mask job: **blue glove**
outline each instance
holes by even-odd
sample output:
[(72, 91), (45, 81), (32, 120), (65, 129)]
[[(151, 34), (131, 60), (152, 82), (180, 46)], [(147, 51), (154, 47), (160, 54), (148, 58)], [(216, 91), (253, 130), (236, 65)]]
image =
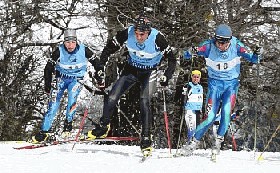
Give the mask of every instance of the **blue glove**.
[(192, 56), (192, 55), (189, 51), (185, 51), (184, 54), (184, 58), (188, 60), (190, 60)]
[(188, 49), (188, 50), (184, 52), (184, 58), (188, 60), (189, 60), (193, 57), (196, 57), (197, 55), (197, 51), (198, 53), (197, 47), (193, 46), (192, 47)]

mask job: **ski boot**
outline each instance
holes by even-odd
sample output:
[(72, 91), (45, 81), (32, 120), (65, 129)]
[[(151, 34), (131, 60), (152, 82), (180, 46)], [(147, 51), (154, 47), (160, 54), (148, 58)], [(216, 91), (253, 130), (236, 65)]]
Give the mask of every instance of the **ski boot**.
[(70, 122), (69, 123), (66, 119), (64, 122), (64, 126), (63, 131), (61, 135), (62, 140), (63, 139), (67, 139), (71, 137), (72, 125), (72, 121)]
[(217, 136), (213, 141), (212, 147), (213, 145), (212, 149), (212, 153), (219, 155), (220, 154), (221, 144), (224, 140), (225, 139), (221, 136), (217, 135)]
[(222, 143), (224, 138), (221, 136), (217, 135), (217, 136), (213, 141), (213, 146), (211, 152), (211, 161), (216, 162), (216, 156), (220, 154), (221, 144)]
[(182, 146), (181, 151), (181, 155), (186, 156), (188, 156), (192, 154), (196, 149), (199, 143), (199, 141), (194, 138), (194, 139), (189, 142), (187, 142), (187, 144)]
[(140, 146), (143, 156), (146, 157), (150, 156), (152, 153), (151, 141), (149, 137), (143, 137), (141, 141)]
[(44, 131), (41, 131), (34, 136), (32, 136), (31, 143), (36, 144), (45, 142), (49, 142), (50, 138), (51, 140), (50, 134)]
[(152, 143), (150, 137), (142, 137), (142, 139), (140, 143), (141, 153), (142, 151), (143, 156), (141, 160), (139, 161), (142, 162), (143, 162), (148, 158), (152, 156), (152, 151), (153, 149), (151, 145)]
[(152, 147), (149, 147), (141, 149), (141, 151), (144, 157), (148, 157), (152, 155), (152, 152), (153, 148)]
[(96, 124), (95, 128), (93, 130), (89, 131), (87, 136), (87, 140), (93, 140), (97, 138), (106, 138), (110, 129), (110, 124), (106, 125), (107, 126), (103, 126), (100, 124)]
[(151, 156), (152, 152), (151, 141), (149, 137), (143, 137), (140, 144), (141, 151), (144, 157), (146, 157)]

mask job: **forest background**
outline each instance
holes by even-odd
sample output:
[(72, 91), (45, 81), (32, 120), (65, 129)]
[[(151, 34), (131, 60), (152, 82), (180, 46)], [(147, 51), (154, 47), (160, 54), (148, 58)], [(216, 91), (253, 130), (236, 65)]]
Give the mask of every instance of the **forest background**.
[[(203, 69), (204, 63), (199, 61), (191, 63), (182, 59), (182, 51), (192, 46), (197, 46), (199, 42), (212, 37), (216, 25), (222, 23), (228, 23), (231, 27), (235, 36), (252, 49), (259, 45), (265, 49), (260, 65), (255, 65), (242, 60), (239, 93), (237, 99), (236, 110), (242, 110), (237, 125), (239, 145), (240, 149), (254, 149), (263, 150), (280, 121), (279, 87), (280, 83), (280, 47), (279, 43), (280, 33), (280, 4), (279, 0), (268, 1), (262, 0), (249, 0), (245, 1), (235, 0), (175, 0), (136, 0), (132, 1), (126, 0), (113, 1), (115, 0), (90, 0), (0, 0), (0, 117), (0, 140), (26, 140), (38, 130), (47, 106), (47, 97), (44, 91), (43, 69), (51, 53), (58, 44), (62, 42), (64, 29), (69, 28), (77, 29), (78, 41), (87, 45), (95, 52), (97, 59), (108, 39), (112, 37), (116, 32), (123, 29), (131, 24), (136, 15), (144, 11), (151, 21), (153, 26), (164, 34), (172, 47), (178, 61), (175, 74), (166, 91), (166, 97), (169, 125), (173, 147), (176, 147), (179, 135), (184, 142), (185, 130), (180, 133), (180, 125), (183, 113), (181, 92), (182, 86), (189, 80), (189, 73), (191, 69)], [(112, 127), (111, 135), (118, 136), (138, 136), (140, 131), (138, 86), (137, 85), (121, 99), (112, 119)], [(154, 116), (154, 146), (158, 148), (168, 147), (163, 115), (163, 99), (161, 90), (159, 86), (152, 103), (152, 108)], [(102, 107), (102, 96), (94, 96), (85, 90), (79, 100), (79, 105), (75, 122), (78, 127), (85, 108), (89, 108), (88, 128), (92, 127), (90, 122), (101, 115)], [(111, 56), (106, 71), (106, 81), (109, 86), (116, 80), (123, 64), (124, 58), (121, 51)], [(67, 97), (63, 98), (54, 128), (59, 130), (65, 113)], [(280, 151), (280, 138), (278, 134), (269, 145), (268, 151)], [(207, 92), (207, 75), (203, 73), (202, 84)], [(167, 66), (164, 61), (160, 70)], [(205, 148), (209, 139), (205, 138)]]

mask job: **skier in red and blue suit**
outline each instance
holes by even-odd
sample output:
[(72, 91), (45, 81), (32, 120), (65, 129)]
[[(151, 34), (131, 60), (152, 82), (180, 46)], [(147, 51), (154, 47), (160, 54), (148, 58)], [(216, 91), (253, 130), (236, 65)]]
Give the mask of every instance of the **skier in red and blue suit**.
[(237, 94), (239, 86), (239, 81), (241, 57), (253, 63), (259, 63), (261, 56), (262, 48), (258, 47), (252, 52), (249, 53), (248, 50), (241, 41), (239, 41), (236, 37), (232, 36), (232, 31), (229, 25), (223, 24), (219, 24), (215, 31), (215, 35), (213, 38), (208, 40), (201, 43), (198, 48), (193, 49), (184, 52), (184, 58), (189, 59), (195, 56), (196, 54), (198, 58), (204, 56), (208, 73), (208, 90), (206, 104), (206, 118), (200, 124), (196, 129), (194, 137), (195, 139), (194, 144), (189, 147), (190, 152), (196, 149), (197, 144), (211, 125), (212, 125), (216, 118), (216, 114), (218, 110), (220, 102), (222, 101), (220, 125), (217, 132), (218, 137), (214, 140), (213, 149), (220, 148), (219, 146), (223, 140), (223, 136), (224, 136), (228, 128), (230, 121), (230, 116), (235, 105), (236, 99)]

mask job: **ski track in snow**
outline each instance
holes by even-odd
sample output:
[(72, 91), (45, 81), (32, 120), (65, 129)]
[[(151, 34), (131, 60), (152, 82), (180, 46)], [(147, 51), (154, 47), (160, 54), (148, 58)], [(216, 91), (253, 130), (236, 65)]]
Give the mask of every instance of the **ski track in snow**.
[[(221, 151), (221, 154), (217, 156), (217, 163), (210, 161), (210, 150), (198, 150), (191, 156), (187, 157), (165, 158), (158, 158), (161, 157), (169, 156), (169, 149), (155, 149), (151, 158), (148, 159), (142, 163), (139, 163), (142, 157), (139, 146), (105, 145), (83, 144), (76, 144), (73, 150), (72, 149), (73, 143), (66, 144), (33, 149), (16, 150), (12, 148), (27, 145), (29, 143), (0, 143), (0, 153), (1, 173), (10, 173), (14, 172), (27, 173), (38, 172), (42, 173), (59, 172), (71, 173), (84, 172), (91, 172), (106, 173), (110, 172), (119, 173), (141, 173), (145, 172), (160, 173), (170, 173), (177, 172), (206, 173), (246, 173), (250, 172), (255, 173), (267, 173), (278, 172), (280, 169), (280, 153), (267, 152), (263, 154), (264, 160), (258, 161), (257, 159), (261, 153), (242, 151), (237, 152), (228, 150), (226, 151)], [(172, 152), (173, 154), (177, 151), (173, 148)]]

